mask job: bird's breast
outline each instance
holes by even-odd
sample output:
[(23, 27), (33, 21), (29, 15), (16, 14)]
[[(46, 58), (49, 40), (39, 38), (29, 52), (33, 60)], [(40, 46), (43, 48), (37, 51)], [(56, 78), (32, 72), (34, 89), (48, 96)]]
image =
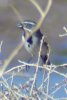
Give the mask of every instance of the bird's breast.
[(30, 36), (32, 37), (28, 38), (27, 42), (24, 37), (22, 37), (22, 41), (25, 41), (24, 44), (25, 49), (31, 54), (35, 55), (35, 53), (37, 50), (38, 42), (37, 44), (38, 40), (35, 36)]

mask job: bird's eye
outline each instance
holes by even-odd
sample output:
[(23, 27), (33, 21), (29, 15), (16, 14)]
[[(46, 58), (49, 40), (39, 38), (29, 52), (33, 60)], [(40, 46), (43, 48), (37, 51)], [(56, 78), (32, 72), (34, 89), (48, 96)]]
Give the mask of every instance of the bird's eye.
[(31, 29), (32, 27), (31, 23), (30, 25), (29, 23), (27, 26), (28, 29)]
[(24, 27), (28, 29), (33, 29), (31, 28), (35, 27), (35, 25), (27, 24), (25, 24)]

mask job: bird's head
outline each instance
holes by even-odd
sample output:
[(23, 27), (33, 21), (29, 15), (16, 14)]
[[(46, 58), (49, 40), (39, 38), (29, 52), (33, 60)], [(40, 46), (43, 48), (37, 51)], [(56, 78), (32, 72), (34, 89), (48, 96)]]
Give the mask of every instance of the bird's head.
[(21, 29), (23, 29), (27, 31), (31, 32), (34, 27), (36, 26), (36, 22), (34, 21), (28, 20), (24, 20), (24, 21), (17, 24), (17, 27)]
[(24, 21), (17, 24), (17, 26), (20, 30), (21, 29), (22, 32), (24, 37), (28, 38), (29, 36), (30, 34), (31, 36), (32, 30), (33, 29), (36, 27), (36, 22), (31, 20), (24, 20)]

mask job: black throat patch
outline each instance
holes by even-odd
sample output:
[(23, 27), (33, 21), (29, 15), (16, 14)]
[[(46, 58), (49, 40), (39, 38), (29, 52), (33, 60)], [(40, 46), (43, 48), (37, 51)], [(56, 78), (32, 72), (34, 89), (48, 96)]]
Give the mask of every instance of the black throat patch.
[(32, 38), (32, 36), (28, 38), (27, 41), (30, 45), (31, 44), (33, 43)]

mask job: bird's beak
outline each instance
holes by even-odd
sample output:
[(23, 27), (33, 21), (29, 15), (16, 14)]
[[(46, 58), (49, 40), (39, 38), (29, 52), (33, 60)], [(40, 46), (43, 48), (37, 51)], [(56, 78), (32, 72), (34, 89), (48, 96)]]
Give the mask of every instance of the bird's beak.
[(22, 23), (18, 23), (17, 26), (18, 28), (23, 29), (23, 24)]

